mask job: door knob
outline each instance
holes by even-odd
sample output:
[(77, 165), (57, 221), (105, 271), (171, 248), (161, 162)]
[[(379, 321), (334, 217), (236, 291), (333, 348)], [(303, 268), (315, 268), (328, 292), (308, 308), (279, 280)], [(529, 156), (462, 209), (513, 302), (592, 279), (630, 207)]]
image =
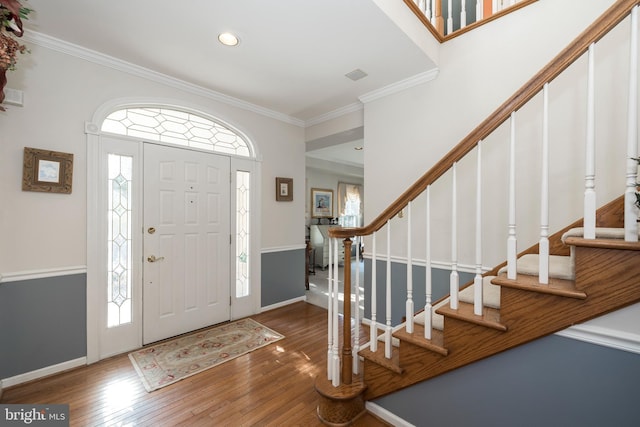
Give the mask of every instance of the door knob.
[(155, 255), (152, 255), (147, 258), (147, 261), (151, 263), (163, 260), (164, 259), (163, 255), (162, 257), (155, 257)]

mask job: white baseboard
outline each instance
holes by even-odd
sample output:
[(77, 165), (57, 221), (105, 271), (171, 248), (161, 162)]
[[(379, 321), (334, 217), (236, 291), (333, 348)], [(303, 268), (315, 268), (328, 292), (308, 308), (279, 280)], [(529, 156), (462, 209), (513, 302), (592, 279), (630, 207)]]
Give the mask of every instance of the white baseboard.
[(86, 357), (82, 357), (72, 360), (71, 360), (29, 372), (12, 377), (0, 380), (0, 389), (3, 389), (30, 381), (65, 371), (74, 368), (86, 365), (87, 363)]
[(372, 414), (389, 423), (395, 427), (416, 427), (410, 423), (378, 405), (369, 401), (365, 402), (365, 408)]
[(261, 312), (263, 312), (271, 310), (289, 305), (297, 302), (306, 301), (306, 297), (305, 296), (301, 296), (296, 298), (284, 301), (274, 304), (267, 306), (261, 308)]
[(640, 354), (640, 335), (625, 332), (603, 327), (581, 324), (583, 325), (576, 325), (556, 333), (557, 335), (582, 341), (597, 345), (599, 345), (633, 353)]

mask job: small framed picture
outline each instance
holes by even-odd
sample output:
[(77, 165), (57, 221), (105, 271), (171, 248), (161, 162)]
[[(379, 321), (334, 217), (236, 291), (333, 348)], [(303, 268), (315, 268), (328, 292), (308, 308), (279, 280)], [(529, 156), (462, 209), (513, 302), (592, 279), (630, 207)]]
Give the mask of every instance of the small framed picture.
[(313, 218), (333, 218), (333, 190), (312, 188), (311, 191), (311, 210)]
[(70, 194), (72, 190), (73, 160), (73, 154), (25, 147), (24, 149), (23, 168), (22, 191), (31, 191), (61, 193)]
[(276, 201), (293, 201), (293, 178), (288, 178), (276, 177)]

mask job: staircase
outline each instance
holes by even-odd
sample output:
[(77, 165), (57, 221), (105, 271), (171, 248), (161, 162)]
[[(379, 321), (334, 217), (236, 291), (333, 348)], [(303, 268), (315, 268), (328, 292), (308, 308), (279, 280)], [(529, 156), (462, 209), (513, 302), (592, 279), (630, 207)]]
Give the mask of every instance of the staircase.
[(451, 309), (448, 296), (434, 306), (433, 320), (434, 334), (430, 340), (424, 338), (424, 312), (416, 315), (413, 333), (407, 332), (405, 323), (392, 334), (396, 341), (391, 359), (386, 358), (382, 347), (375, 352), (367, 348), (358, 352), (364, 361), (365, 400), (370, 400), (444, 373), (609, 312), (640, 301), (640, 242), (624, 242), (620, 219), (624, 200), (620, 198), (598, 210), (597, 236), (596, 240), (582, 238), (581, 221), (549, 237), (556, 254), (552, 254), (549, 285), (540, 284), (535, 270), (538, 263), (537, 245), (519, 255), (517, 280), (508, 280), (504, 264), (484, 275), (485, 305), (482, 316), (475, 315), (473, 305), (473, 282), (461, 289), (458, 310)]
[[(339, 279), (336, 272), (329, 272), (329, 319), (326, 374), (316, 378), (316, 389), (320, 395), (318, 414), (321, 420), (331, 425), (346, 425), (364, 409), (364, 401), (374, 399), (640, 301), (640, 244), (638, 240), (638, 210), (635, 206), (637, 186), (637, 163), (630, 159), (638, 157), (638, 20), (640, 0), (617, 0), (606, 12), (401, 195), (368, 225), (357, 228), (330, 229), (332, 256), (337, 258), (339, 241), (344, 243), (345, 265), (350, 265), (350, 244), (367, 236), (372, 268), (369, 301), (371, 308), (371, 339), (362, 348), (353, 340), (351, 322), (343, 322), (342, 334), (338, 329)], [(549, 236), (549, 84), (585, 55), (587, 91), (585, 147), (583, 218)], [(609, 174), (624, 174), (623, 196), (601, 207), (596, 206), (594, 53), (596, 44), (621, 23), (629, 24), (629, 89), (618, 103), (628, 106), (627, 116), (614, 119), (627, 125), (627, 141), (604, 141), (606, 145), (625, 144), (624, 157)], [(516, 116), (536, 96), (542, 106), (542, 155), (540, 195), (518, 194), (524, 198), (540, 197), (530, 205), (540, 206), (539, 243), (517, 254), (515, 143)], [(483, 148), (486, 141), (504, 122), (511, 126), (508, 164), (488, 164), (508, 172), (508, 198), (506, 261), (487, 272), (482, 268), (483, 238), (500, 247), (506, 244), (488, 233), (482, 215), (484, 203), (491, 203), (482, 191)], [(433, 302), (431, 276), (431, 222), (432, 186), (442, 192), (444, 182), (451, 186), (451, 232), (450, 293), (446, 298)], [(467, 180), (477, 158), (475, 203), (465, 201), (465, 213), (475, 209), (471, 223), (475, 223), (475, 235), (458, 239), (458, 168), (465, 168)], [(393, 326), (391, 300), (400, 297), (391, 280), (391, 259), (403, 244), (402, 255), (407, 265), (406, 322)], [(426, 302), (424, 310), (414, 308), (412, 239), (426, 246)], [(464, 286), (459, 286), (457, 246), (475, 247), (475, 279)], [(378, 238), (386, 242), (386, 275), (385, 292), (377, 292)], [(411, 209), (417, 199), (425, 202), (426, 224), (414, 226)], [(351, 297), (350, 269), (345, 269), (343, 278), (345, 301)], [(377, 319), (377, 297), (385, 301), (384, 319)], [(344, 304), (344, 319), (351, 319), (350, 304)], [(359, 322), (356, 309), (355, 336), (359, 337)], [(355, 281), (355, 301), (359, 301), (359, 284)], [(407, 231), (396, 232), (400, 219)], [(440, 203), (436, 208), (441, 212), (449, 207)]]

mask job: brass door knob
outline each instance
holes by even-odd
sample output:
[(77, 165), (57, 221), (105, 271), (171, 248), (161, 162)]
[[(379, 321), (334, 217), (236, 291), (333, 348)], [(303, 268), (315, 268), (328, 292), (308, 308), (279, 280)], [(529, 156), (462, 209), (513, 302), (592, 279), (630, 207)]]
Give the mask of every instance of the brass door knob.
[(147, 258), (147, 261), (151, 263), (163, 260), (165, 258), (163, 257), (155, 257), (155, 255), (152, 255)]

